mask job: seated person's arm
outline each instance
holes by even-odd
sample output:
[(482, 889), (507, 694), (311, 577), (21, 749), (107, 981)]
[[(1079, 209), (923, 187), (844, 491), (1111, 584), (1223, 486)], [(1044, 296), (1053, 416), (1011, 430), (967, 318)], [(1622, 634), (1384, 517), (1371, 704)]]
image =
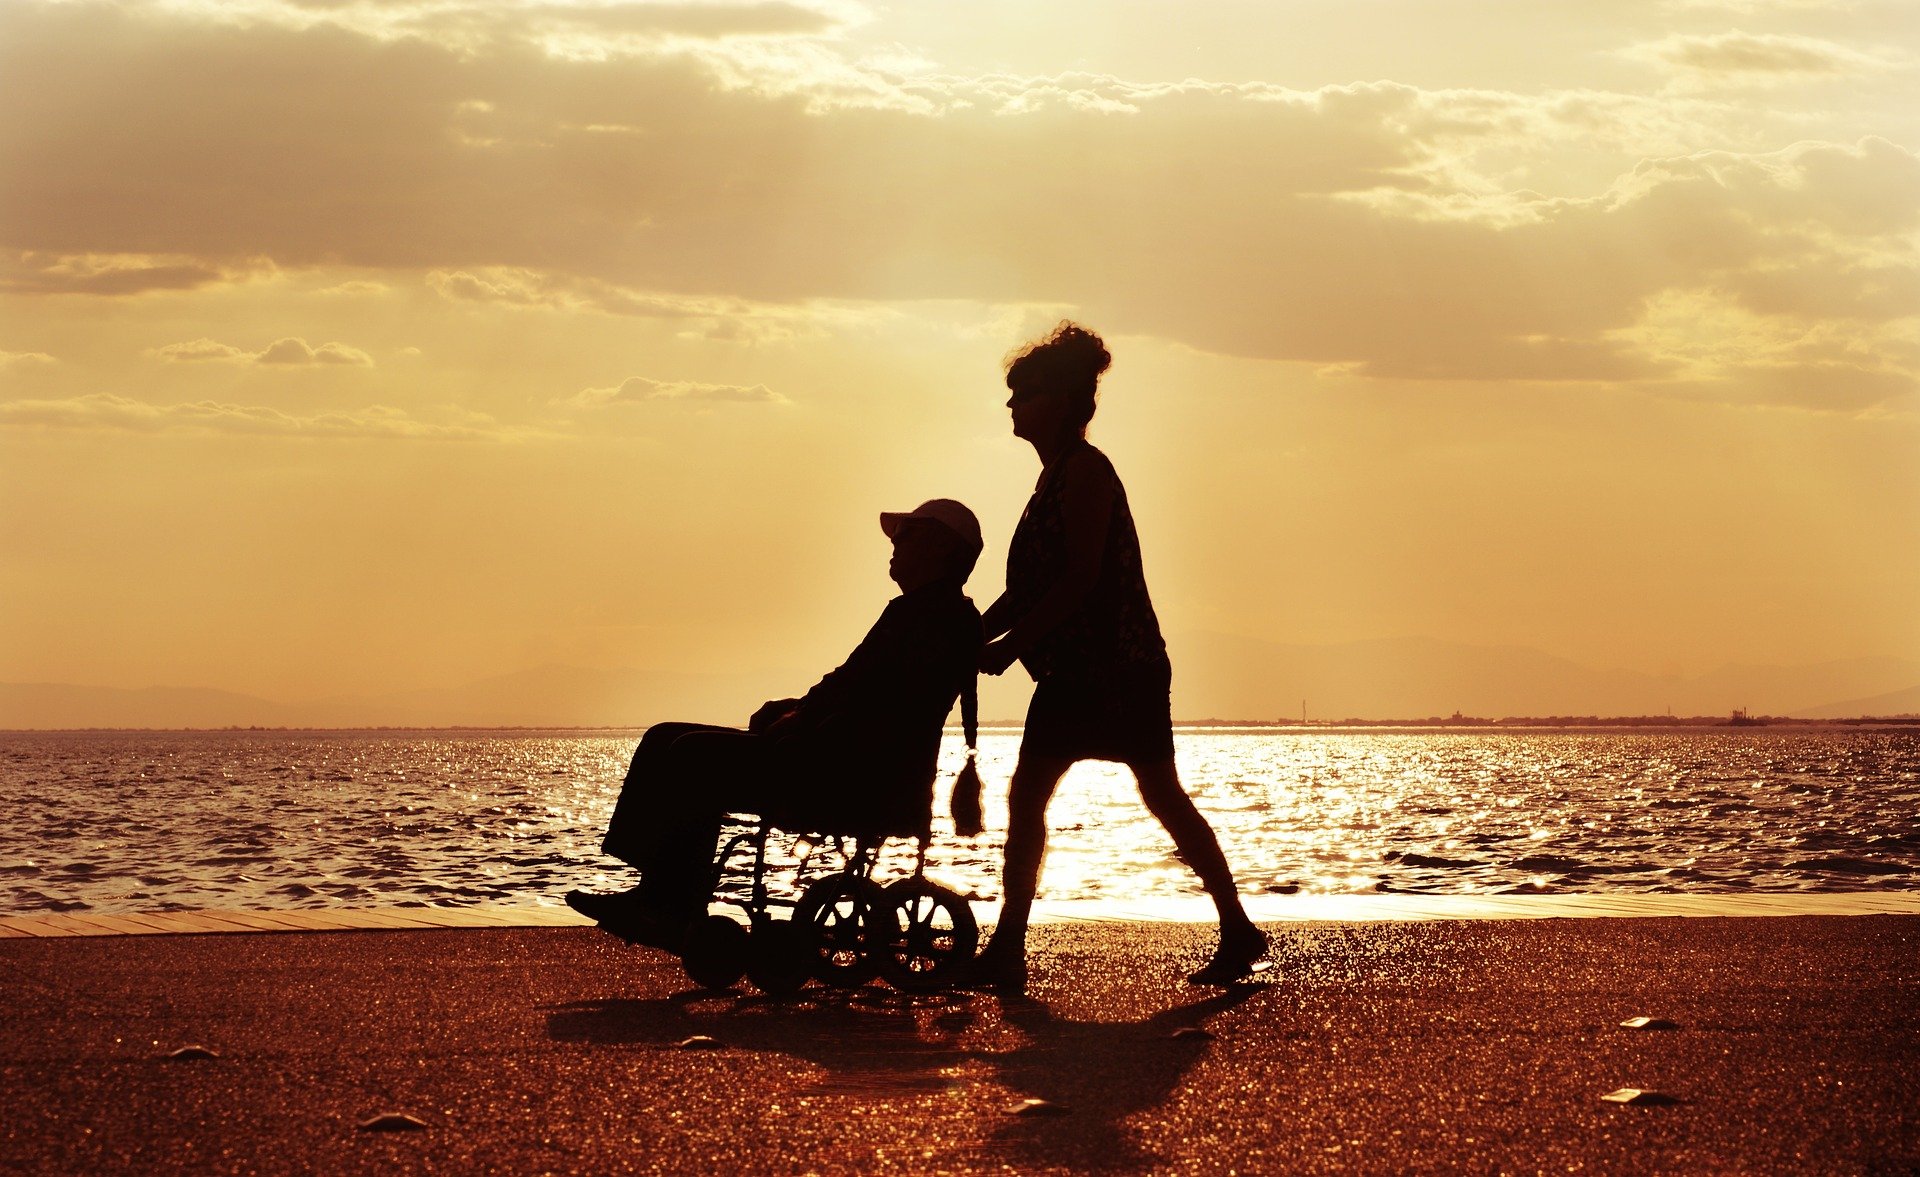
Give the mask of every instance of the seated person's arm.
[(801, 700), (792, 698), (767, 701), (753, 714), (747, 725), (749, 731), (758, 734), (764, 734), (774, 727), (798, 708)]
[(825, 677), (800, 700), (790, 720), (776, 725), (773, 733), (819, 730), (844, 723), (863, 724), (903, 713), (914, 714), (925, 700), (952, 697), (958, 674), (970, 671), (979, 647), (978, 632), (970, 621), (959, 631), (952, 631), (936, 619), (895, 605), (890, 607), (843, 664)]
[[(890, 663), (890, 651), (900, 643), (892, 632), (895, 609), (891, 604), (843, 663), (825, 675), (798, 700), (783, 701), (791, 704), (782, 715), (772, 717), (767, 734), (781, 737), (820, 729), (845, 712), (856, 709), (861, 701), (885, 690), (884, 684), (898, 675)], [(775, 706), (770, 702), (762, 711)]]

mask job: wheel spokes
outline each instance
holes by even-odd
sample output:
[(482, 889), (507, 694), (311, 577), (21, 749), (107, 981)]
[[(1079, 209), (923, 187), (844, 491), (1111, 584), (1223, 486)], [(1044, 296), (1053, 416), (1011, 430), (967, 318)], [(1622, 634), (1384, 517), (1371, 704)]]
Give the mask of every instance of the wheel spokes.
[(813, 962), (815, 976), (828, 983), (843, 986), (859, 985), (879, 965), (873, 952), (880, 926), (875, 923), (883, 909), (877, 901), (879, 888), (861, 876), (843, 873), (818, 880), (801, 901), (809, 957)]

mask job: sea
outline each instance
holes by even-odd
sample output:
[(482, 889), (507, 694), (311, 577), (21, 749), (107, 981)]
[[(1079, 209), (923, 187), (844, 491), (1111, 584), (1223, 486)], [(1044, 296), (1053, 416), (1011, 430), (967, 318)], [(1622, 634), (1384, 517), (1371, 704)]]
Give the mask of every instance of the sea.
[[(1242, 890), (1249, 894), (1758, 893), (1906, 890), (1920, 884), (1920, 731), (1870, 728), (1553, 731), (1381, 731), (1182, 728), (1175, 736), (1181, 778), (1216, 830)], [(0, 733), (0, 915), (200, 909), (560, 904), (567, 889), (627, 886), (632, 873), (598, 848), (638, 731), (461, 731)], [(1141, 803), (1131, 775), (1119, 765), (1082, 763), (1064, 779), (1051, 806), (1043, 899), (1145, 901), (1199, 894), (1196, 881)], [(988, 831), (960, 839), (942, 816), (929, 851), (928, 874), (977, 899), (994, 899), (1017, 731), (987, 731), (980, 740)], [(772, 851), (781, 871), (834, 852), (782, 836)], [(964, 752), (951, 735), (943, 747), (938, 810)], [(910, 870), (914, 847), (897, 844), (881, 873)]]

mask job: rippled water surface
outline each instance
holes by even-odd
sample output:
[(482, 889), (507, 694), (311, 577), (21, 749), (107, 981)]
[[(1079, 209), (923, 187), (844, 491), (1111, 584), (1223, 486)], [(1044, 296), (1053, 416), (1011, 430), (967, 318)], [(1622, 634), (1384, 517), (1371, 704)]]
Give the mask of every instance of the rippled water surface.
[[(1875, 731), (1702, 731), (1649, 734), (1449, 734), (1259, 733), (1192, 730), (1176, 736), (1181, 771), (1249, 893), (1862, 890), (1911, 888), (1920, 872), (1920, 733)], [(0, 734), (0, 912), (555, 902), (568, 887), (625, 885), (626, 869), (598, 854), (598, 839), (638, 733), (234, 733)], [(1064, 781), (1053, 805), (1043, 897), (1133, 899), (1198, 891), (1119, 766), (1082, 764)], [(989, 833), (966, 841), (939, 830), (930, 873), (961, 890), (993, 898), (1016, 733), (988, 733), (981, 739)], [(941, 789), (959, 764), (957, 743), (948, 740)]]

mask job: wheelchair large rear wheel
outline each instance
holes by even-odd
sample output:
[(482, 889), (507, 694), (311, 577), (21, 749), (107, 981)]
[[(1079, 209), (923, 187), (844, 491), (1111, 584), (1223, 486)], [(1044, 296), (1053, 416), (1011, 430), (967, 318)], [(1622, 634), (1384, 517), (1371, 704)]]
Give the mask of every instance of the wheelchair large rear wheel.
[(950, 986), (974, 956), (978, 940), (978, 925), (966, 900), (956, 892), (922, 877), (899, 880), (885, 888), (876, 926), (877, 955), (881, 973), (892, 986), (906, 992), (933, 992)]
[(884, 900), (883, 888), (869, 879), (842, 872), (820, 879), (807, 888), (795, 910), (793, 924), (805, 931), (812, 975), (823, 983), (840, 988), (856, 988), (871, 979), (878, 970), (873, 932)]
[(735, 985), (746, 971), (749, 957), (749, 939), (747, 930), (735, 921), (723, 915), (711, 914), (694, 923), (688, 932), (682, 955), (683, 967), (690, 978), (703, 987), (715, 990), (725, 990)]
[(783, 998), (795, 995), (802, 989), (811, 975), (810, 939), (804, 926), (792, 921), (767, 918), (755, 922), (748, 941), (747, 975), (755, 987), (770, 997)]

